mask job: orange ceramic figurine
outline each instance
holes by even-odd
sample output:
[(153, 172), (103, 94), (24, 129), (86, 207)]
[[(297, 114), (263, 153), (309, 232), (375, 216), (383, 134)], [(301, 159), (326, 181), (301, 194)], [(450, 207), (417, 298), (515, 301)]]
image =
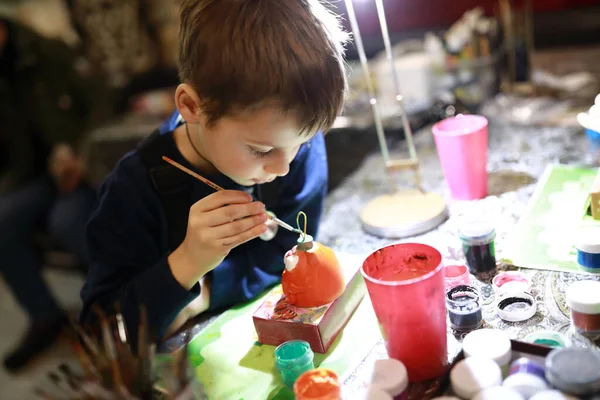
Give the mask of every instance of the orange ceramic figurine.
[[(335, 301), (344, 291), (346, 284), (342, 269), (332, 249), (314, 241), (310, 235), (302, 234), (298, 240), (298, 245), (286, 253), (284, 258), (285, 268), (282, 275), (282, 290), (289, 304), (305, 308), (319, 307)], [(306, 231), (306, 222), (304, 232)]]

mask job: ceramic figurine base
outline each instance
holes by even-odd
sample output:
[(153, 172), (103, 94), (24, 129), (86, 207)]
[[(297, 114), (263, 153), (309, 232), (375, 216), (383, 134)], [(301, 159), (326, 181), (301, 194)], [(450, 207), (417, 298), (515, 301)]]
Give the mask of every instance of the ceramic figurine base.
[(338, 255), (338, 258), (343, 269), (346, 281), (346, 288), (343, 294), (335, 301), (325, 306), (313, 308), (299, 308), (287, 303), (279, 286), (272, 291), (253, 315), (253, 321), (258, 337), (258, 341), (263, 344), (277, 346), (282, 343), (291, 340), (303, 340), (309, 343), (314, 353), (326, 353), (353, 313), (366, 293), (366, 287), (359, 269), (363, 260), (356, 257)]
[(363, 228), (367, 233), (380, 237), (399, 239), (418, 235), (434, 229), (446, 220), (448, 215), (446, 204), (441, 196), (435, 193), (423, 193), (418, 190), (403, 190), (390, 195), (379, 196), (365, 206), (360, 215)]

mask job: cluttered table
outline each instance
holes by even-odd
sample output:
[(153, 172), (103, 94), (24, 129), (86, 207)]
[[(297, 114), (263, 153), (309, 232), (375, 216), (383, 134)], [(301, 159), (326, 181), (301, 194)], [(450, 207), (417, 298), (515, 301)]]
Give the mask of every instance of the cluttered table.
[[(578, 168), (590, 148), (581, 129), (565, 127), (527, 127), (510, 125), (490, 118), (488, 167), (489, 175), (489, 196), (479, 201), (453, 201), (443, 177), (430, 127), (416, 133), (415, 142), (420, 159), (424, 189), (442, 194), (448, 204), (450, 218), (435, 230), (409, 240), (430, 244), (441, 252), (446, 264), (464, 264), (465, 260), (457, 231), (462, 218), (477, 216), (484, 217), (496, 227), (496, 259), (510, 259), (510, 263), (503, 263), (499, 268), (532, 267), (523, 270), (532, 283), (531, 291), (537, 303), (537, 313), (527, 321), (514, 323), (501, 320), (493, 308), (494, 292), (489, 284), (472, 280), (482, 293), (484, 326), (502, 329), (513, 339), (521, 339), (536, 331), (547, 330), (558, 331), (585, 348), (594, 344), (572, 333), (565, 301), (565, 289), (572, 281), (596, 278), (569, 271), (569, 266), (561, 266), (560, 258), (569, 258), (570, 245), (565, 254), (558, 254), (556, 264), (551, 258), (545, 263), (544, 254), (536, 259), (528, 260), (530, 252), (518, 245), (536, 238), (524, 237), (522, 231), (535, 236), (534, 228), (522, 224), (543, 220), (546, 225), (539, 228), (556, 234), (549, 239), (549, 247), (554, 247), (552, 240), (561, 242), (561, 234), (568, 235), (563, 220), (553, 220), (553, 212), (564, 215), (565, 204), (579, 200), (596, 175), (587, 170)], [(174, 351), (186, 341), (190, 341), (190, 359), (211, 398), (293, 398), (290, 391), (282, 385), (273, 366), (274, 360), (272, 346), (261, 346), (257, 341), (251, 317), (261, 299), (253, 303), (238, 307), (223, 314), (206, 317), (184, 332), (164, 343), (162, 351)], [(361, 166), (327, 197), (325, 214), (320, 229), (318, 240), (341, 254), (354, 254), (359, 261), (375, 250), (396, 241), (372, 236), (362, 231), (359, 210), (372, 198), (389, 190), (381, 156), (372, 153)], [(364, 300), (330, 351), (325, 355), (315, 355), (315, 364), (337, 370), (344, 383), (344, 392), (352, 394), (362, 389), (364, 372), (374, 360), (388, 357), (369, 300), (366, 295)], [(398, 185), (413, 182), (407, 171), (396, 176)], [(459, 351), (458, 341), (450, 342), (449, 353), (450, 358)], [(406, 150), (400, 146), (391, 152), (401, 156)], [(554, 170), (549, 166), (559, 163), (567, 166)], [(460, 337), (460, 333), (449, 331), (449, 337)], [(531, 198), (543, 198), (532, 206)], [(535, 215), (540, 206), (543, 216)], [(543, 204), (550, 197), (549, 207)], [(545, 270), (545, 265), (556, 270)], [(545, 213), (546, 208), (554, 211)]]

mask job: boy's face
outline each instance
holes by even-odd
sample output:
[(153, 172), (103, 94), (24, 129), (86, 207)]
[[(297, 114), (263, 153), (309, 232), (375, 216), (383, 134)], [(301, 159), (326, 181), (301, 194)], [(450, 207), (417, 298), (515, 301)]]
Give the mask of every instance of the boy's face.
[(280, 176), (285, 176), (289, 171), (289, 166), (303, 143), (309, 140), (310, 136), (299, 134), (300, 128), (292, 112), (285, 114), (276, 108), (264, 108), (234, 117), (224, 117), (218, 120), (214, 125), (207, 127), (204, 123), (200, 122), (200, 150), (205, 158), (212, 163), (214, 167), (237, 183), (246, 186), (269, 182)]

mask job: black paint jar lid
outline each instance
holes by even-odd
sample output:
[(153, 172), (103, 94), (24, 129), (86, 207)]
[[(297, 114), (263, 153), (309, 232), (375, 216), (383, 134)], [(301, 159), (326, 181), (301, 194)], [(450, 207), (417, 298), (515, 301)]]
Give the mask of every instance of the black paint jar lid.
[(509, 322), (519, 322), (527, 320), (531, 318), (535, 315), (537, 309), (535, 300), (532, 295), (524, 292), (519, 293), (514, 293), (505, 295), (498, 301), (496, 309), (500, 318)]

